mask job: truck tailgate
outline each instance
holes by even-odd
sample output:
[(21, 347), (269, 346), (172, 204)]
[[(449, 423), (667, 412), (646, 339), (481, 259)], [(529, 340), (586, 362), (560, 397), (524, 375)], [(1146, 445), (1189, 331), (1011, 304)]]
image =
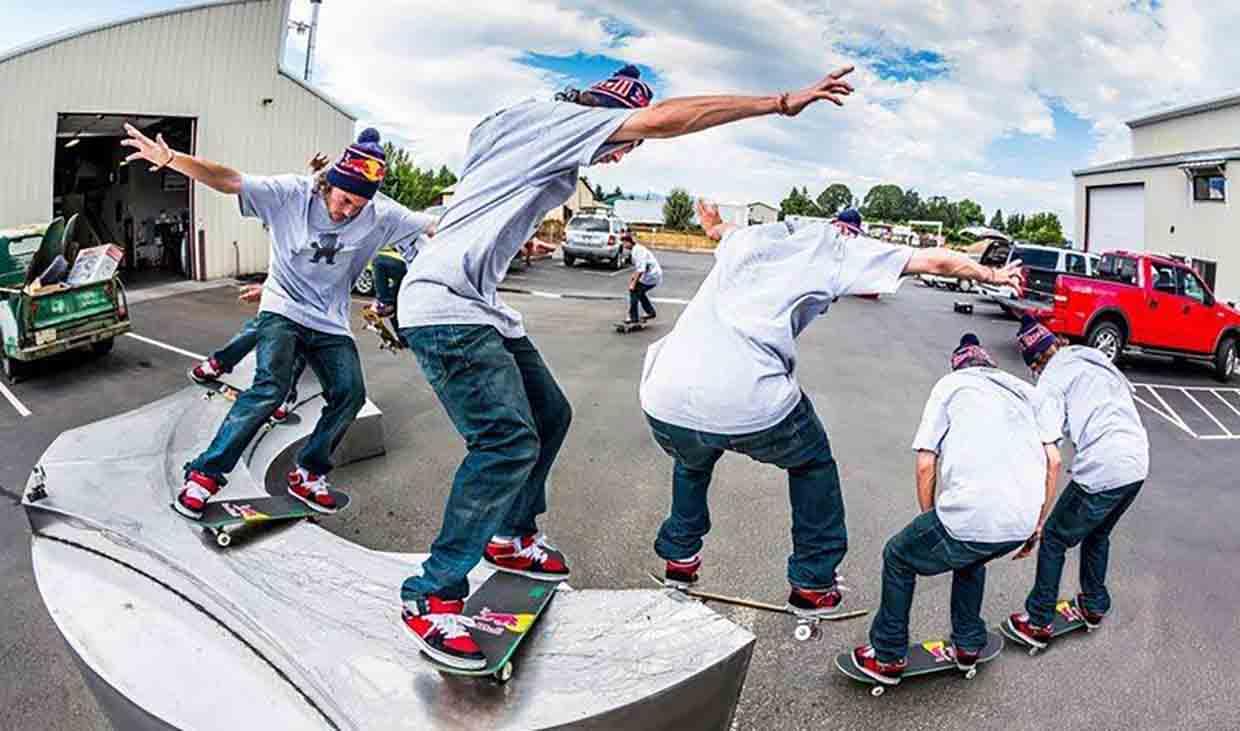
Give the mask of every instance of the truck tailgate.
[(99, 316), (111, 314), (115, 310), (113, 284), (110, 280), (81, 286), (71, 289), (44, 294), (33, 298), (31, 315), (34, 329), (40, 329), (52, 327), (60, 328)]

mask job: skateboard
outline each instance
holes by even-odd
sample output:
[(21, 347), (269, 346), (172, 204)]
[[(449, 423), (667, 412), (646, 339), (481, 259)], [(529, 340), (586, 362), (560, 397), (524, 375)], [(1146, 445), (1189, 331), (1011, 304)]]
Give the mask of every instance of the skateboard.
[[(219, 397), (234, 403), (241, 392), (234, 387), (221, 381), (213, 381), (201, 382), (194, 380), (191, 375), (190, 381), (205, 390), (204, 399), (209, 400)], [(296, 425), (301, 423), (301, 416), (293, 411), (287, 411), (285, 419), (278, 421), (270, 418), (264, 428), (268, 428), (274, 425)]]
[(332, 513), (326, 513), (316, 510), (289, 494), (244, 499), (211, 501), (207, 503), (199, 520), (194, 520), (182, 514), (170, 505), (177, 515), (202, 527), (205, 533), (213, 537), (218, 546), (225, 548), (232, 543), (232, 533), (243, 528), (269, 522), (281, 522), (336, 514), (347, 508), (350, 502), (349, 494), (330, 489), (330, 494), (336, 499), (337, 509)]
[(470, 634), (488, 660), (486, 666), (479, 669), (462, 669), (446, 665), (423, 653), (423, 657), (442, 673), (467, 676), (489, 676), (499, 684), (507, 683), (515, 672), (512, 657), (556, 592), (558, 582), (539, 580), (504, 572), (496, 572), (489, 578), (467, 599), (462, 616), (470, 627)]
[(953, 304), (954, 313), (965, 314), (973, 314), (973, 304), (967, 302), (955, 301)]
[[(1068, 599), (1060, 599), (1056, 605), (1052, 633), (1052, 639), (1085, 627), (1087, 631), (1093, 631), (1086, 623), (1074, 600)], [(1022, 647), (1027, 647), (1029, 656), (1034, 656), (1043, 649), (1029, 644), (1009, 629), (1007, 619), (999, 625), (999, 630), (1006, 637)]]
[(631, 332), (644, 330), (647, 326), (646, 321), (640, 321), (635, 323), (622, 321), (614, 324), (616, 333), (625, 334)]
[[(987, 632), (987, 642), (978, 659), (977, 664), (967, 671), (960, 671), (956, 666), (951, 641), (943, 639), (928, 640), (908, 647), (907, 664), (902, 679), (950, 670), (956, 670), (969, 680), (975, 677), (979, 665), (991, 661), (1000, 654), (1004, 645), (1003, 637), (993, 632)], [(853, 663), (852, 652), (848, 651), (835, 656), (835, 667), (844, 675), (856, 681), (873, 686), (869, 693), (874, 697), (882, 696), (887, 687), (857, 669)]]
[(802, 616), (786, 605), (782, 606), (745, 598), (739, 598), (702, 591), (666, 581), (648, 572), (648, 576), (658, 584), (705, 602), (712, 601), (790, 615), (797, 618), (797, 625), (793, 634), (795, 639), (802, 642), (812, 639), (821, 639), (822, 635), (819, 624), (824, 621), (840, 621), (862, 617), (869, 613), (867, 609), (849, 610), (819, 616)]
[(372, 308), (367, 307), (362, 309), (362, 315), (365, 322), (365, 328), (377, 334), (380, 340), (380, 349), (395, 352), (405, 348), (404, 344), (398, 339), (384, 318), (379, 316)]

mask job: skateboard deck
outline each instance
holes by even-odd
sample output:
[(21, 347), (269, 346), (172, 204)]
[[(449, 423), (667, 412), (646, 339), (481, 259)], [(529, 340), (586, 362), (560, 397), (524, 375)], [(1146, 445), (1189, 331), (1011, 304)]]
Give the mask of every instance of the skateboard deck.
[(705, 602), (711, 601), (752, 608), (770, 612), (784, 614), (796, 617), (798, 621), (794, 634), (795, 639), (802, 641), (822, 638), (818, 625), (821, 621), (840, 621), (862, 617), (868, 614), (867, 609), (845, 610), (834, 613), (809, 617), (800, 615), (786, 605), (780, 605), (707, 592), (667, 582), (649, 571), (648, 576), (658, 584)]
[[(194, 380), (191, 376), (189, 381), (205, 390), (204, 398), (208, 400), (218, 397), (223, 398), (231, 402), (235, 402), (241, 392), (234, 387), (221, 381), (213, 381), (201, 382)], [(274, 419), (268, 419), (268, 425), (296, 425), (301, 423), (301, 416), (294, 412), (288, 411), (284, 420), (278, 421)]]
[[(1084, 628), (1088, 631), (1092, 631), (1087, 625), (1076, 604), (1074, 599), (1060, 599), (1056, 604), (1051, 639)], [(1043, 649), (1029, 644), (1009, 629), (1007, 619), (999, 625), (999, 630), (1003, 635), (1017, 644), (1028, 649), (1028, 655), (1033, 656)]]
[(470, 634), (487, 659), (487, 665), (480, 669), (463, 669), (449, 666), (437, 661), (423, 653), (423, 657), (443, 673), (470, 676), (490, 676), (501, 684), (508, 682), (514, 671), (513, 656), (555, 594), (559, 582), (539, 580), (504, 572), (497, 571), (480, 586), (466, 601), (463, 613), (470, 626)]
[(350, 502), (349, 494), (330, 489), (330, 494), (336, 499), (337, 507), (333, 513), (321, 512), (310, 507), (290, 494), (231, 500), (214, 500), (207, 503), (199, 520), (194, 520), (172, 508), (177, 515), (202, 527), (205, 532), (212, 536), (220, 547), (227, 547), (231, 544), (233, 532), (242, 528), (270, 522), (281, 522), (336, 514), (347, 508)]
[(633, 323), (621, 321), (614, 324), (616, 333), (624, 334), (635, 331), (643, 330), (648, 326), (644, 321)]
[[(938, 638), (910, 645), (907, 656), (907, 665), (902, 677), (902, 681), (912, 677), (950, 670), (957, 670), (968, 679), (972, 679), (976, 674), (978, 665), (991, 661), (1000, 654), (1004, 645), (1004, 638), (993, 631), (987, 631), (987, 643), (980, 655), (977, 664), (968, 671), (959, 671), (956, 666), (950, 640)], [(853, 663), (851, 650), (837, 655), (835, 661), (836, 669), (846, 676), (858, 682), (872, 686), (871, 695), (877, 697), (882, 695), (886, 687), (857, 669)]]
[(404, 344), (398, 339), (386, 321), (371, 309), (367, 307), (362, 309), (362, 314), (366, 329), (376, 333), (380, 340), (380, 349), (395, 352), (404, 348)]

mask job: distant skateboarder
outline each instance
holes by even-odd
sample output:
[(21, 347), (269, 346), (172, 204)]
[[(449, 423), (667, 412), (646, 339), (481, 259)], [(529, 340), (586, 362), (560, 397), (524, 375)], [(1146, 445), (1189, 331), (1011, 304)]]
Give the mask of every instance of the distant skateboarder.
[(1040, 417), (1064, 433), (1075, 447), (1070, 481), (1041, 530), (1035, 582), (1026, 600), (1025, 612), (1014, 614), (1008, 619), (1008, 629), (1037, 649), (1045, 646), (1050, 640), (1066, 550), (1080, 543), (1080, 590), (1075, 604), (1089, 627), (1100, 625), (1112, 602), (1105, 584), (1108, 565), (1110, 533), (1139, 494), (1149, 470), (1149, 440), (1135, 405), (1132, 386), (1106, 355), (1091, 347), (1070, 346), (1028, 315), (1022, 322), (1017, 340), (1026, 363), (1037, 378), (1036, 393)]
[(656, 441), (674, 460), (671, 510), (654, 544), (656, 554), (666, 562), (665, 577), (671, 583), (688, 584), (697, 580), (704, 538), (711, 527), (707, 496), (715, 463), (729, 450), (788, 471), (792, 516), (792, 554), (788, 561), (789, 607), (805, 616), (830, 613), (843, 600), (836, 586), (836, 570), (847, 550), (847, 536), (838, 469), (824, 427), (796, 381), (797, 336), (840, 296), (894, 292), (902, 276), (926, 272), (949, 274), (979, 281), (1020, 286), (1019, 261), (999, 270), (979, 265), (963, 255), (943, 249), (918, 249), (882, 243), (859, 235), (849, 222), (784, 222), (740, 228), (722, 222), (717, 207), (698, 201), (698, 216), (708, 236), (720, 241), (713, 268), (668, 335), (648, 348), (640, 390), (641, 403)]
[(459, 618), (469, 587), (466, 576), (481, 557), (498, 569), (542, 578), (563, 579), (570, 573), (564, 555), (550, 545), (536, 525), (546, 506), (546, 479), (572, 419), (570, 404), (526, 333), (520, 315), (498, 299), (497, 288), (511, 261), (545, 216), (572, 195), (581, 166), (619, 161), (646, 137), (677, 137), (753, 117), (776, 114), (795, 116), (812, 103), (826, 99), (839, 105), (852, 88), (841, 78), (851, 69), (844, 69), (803, 90), (765, 97), (711, 96), (677, 98), (650, 107), (652, 93), (635, 67), (628, 66), (586, 90), (567, 89), (554, 102), (526, 101), (491, 114), (471, 132), (462, 175), (434, 242), (410, 267), (402, 285), (399, 308), (400, 332), (467, 445), (467, 454), (455, 476), (442, 527), (420, 574), (407, 579), (400, 590), (407, 623), (422, 650), (439, 662), (465, 668), (480, 668), (486, 661)]
[(622, 244), (624, 249), (630, 250), (634, 269), (628, 284), (629, 296), (629, 306), (627, 324), (634, 324), (640, 322), (638, 312), (639, 304), (644, 314), (644, 319), (656, 319), (657, 313), (648, 296), (648, 292), (662, 283), (663, 274), (660, 264), (649, 249), (636, 241), (631, 235), (626, 235)]
[(187, 479), (173, 506), (191, 518), (198, 518), (207, 500), (218, 491), (256, 433), (282, 403), (291, 386), (295, 355), (300, 349), (322, 385), (325, 406), (313, 433), (300, 451), (288, 478), (289, 492), (319, 511), (330, 512), (336, 509), (326, 476), (332, 467), (331, 453), (366, 400), (359, 356), (349, 328), (350, 290), (359, 273), (381, 245), (412, 246), (417, 235), (432, 225), (431, 217), (411, 212), (382, 195), (376, 195), (386, 172), (386, 159), (377, 131), (367, 128), (330, 169), (316, 176), (248, 176), (226, 166), (170, 149), (160, 136), (152, 140), (127, 124), (128, 137), (121, 144), (136, 149), (127, 160), (144, 159), (154, 164), (153, 170), (171, 168), (219, 192), (239, 196), (242, 214), (260, 219), (271, 229), (270, 275), (265, 283), (257, 323), (256, 371), (252, 387), (237, 398), (210, 446), (186, 466)]
[(884, 549), (881, 602), (870, 630), (870, 643), (851, 652), (854, 668), (882, 685), (897, 685), (906, 667), (909, 615), (917, 576), (931, 576), (952, 571), (951, 613), (953, 658), (959, 669), (969, 671), (988, 642), (986, 627), (980, 615), (985, 585), (986, 563), (1016, 549), (1032, 537), (1052, 504), (1059, 465), (1058, 434), (1049, 424), (1038, 422), (1033, 388), (1024, 381), (997, 368), (974, 334), (965, 334), (950, 358), (952, 370), (933, 387), (915, 438), (917, 499), (922, 513), (887, 542)]

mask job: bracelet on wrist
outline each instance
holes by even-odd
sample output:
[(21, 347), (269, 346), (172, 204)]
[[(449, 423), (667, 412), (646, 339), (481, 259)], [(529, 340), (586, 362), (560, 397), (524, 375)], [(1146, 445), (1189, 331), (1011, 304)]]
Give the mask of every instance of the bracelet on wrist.
[(788, 104), (789, 96), (789, 92), (782, 92), (778, 98), (778, 110), (781, 115), (786, 116), (790, 116), (790, 110)]

